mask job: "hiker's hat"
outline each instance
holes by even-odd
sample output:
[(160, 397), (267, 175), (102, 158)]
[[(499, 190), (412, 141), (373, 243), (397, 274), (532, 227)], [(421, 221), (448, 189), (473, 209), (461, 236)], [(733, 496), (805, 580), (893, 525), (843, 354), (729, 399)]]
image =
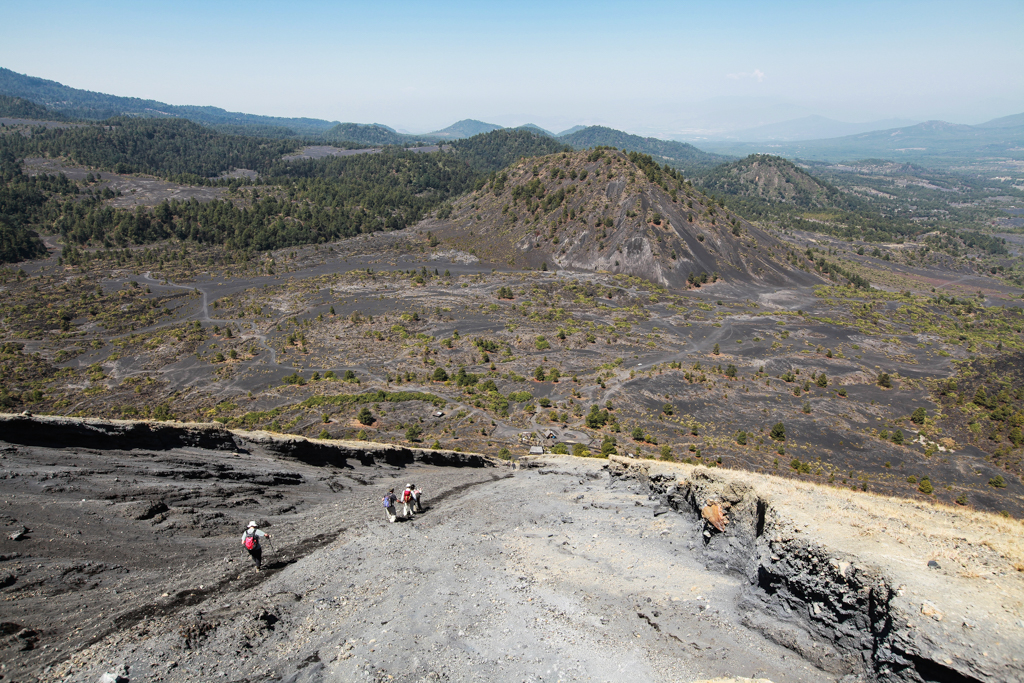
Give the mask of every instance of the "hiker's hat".
[(413, 488), (413, 484), (407, 484), (406, 487), (406, 489), (409, 489)]
[(257, 523), (254, 521), (250, 521), (247, 528), (253, 528), (257, 527)]

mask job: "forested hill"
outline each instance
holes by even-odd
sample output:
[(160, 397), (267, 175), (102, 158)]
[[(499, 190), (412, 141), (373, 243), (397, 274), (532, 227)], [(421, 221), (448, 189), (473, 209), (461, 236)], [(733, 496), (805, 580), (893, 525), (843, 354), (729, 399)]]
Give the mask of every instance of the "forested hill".
[(421, 137), (402, 134), (389, 127), (379, 124), (341, 123), (324, 132), (321, 137), (325, 141), (334, 143), (345, 142), (359, 143), (372, 147), (390, 145), (399, 146), (426, 141)]
[(23, 75), (5, 68), (0, 68), (0, 94), (22, 98), (69, 118), (100, 120), (127, 115), (151, 117), (181, 118), (212, 126), (235, 126), (236, 130), (224, 132), (240, 132), (239, 125), (245, 128), (260, 127), (263, 133), (279, 137), (285, 128), (291, 136), (316, 136), (331, 128), (336, 122), (307, 118), (286, 118), (254, 115), (227, 111), (216, 107), (202, 106), (178, 106), (152, 100), (111, 95), (73, 88), (54, 81)]
[[(752, 220), (769, 220), (788, 228), (795, 228), (872, 241), (894, 241), (934, 229), (892, 212), (885, 214), (864, 198), (843, 191), (831, 184), (813, 176), (789, 160), (774, 155), (754, 154), (743, 159), (718, 166), (694, 179), (694, 184), (723, 199), (731, 209)], [(1000, 247), (992, 241), (992, 249)]]
[(0, 94), (0, 117), (41, 120), (64, 120), (64, 116), (58, 112), (49, 110), (42, 106), (30, 101), (17, 97)]
[(784, 203), (803, 208), (852, 208), (850, 198), (838, 189), (812, 176), (789, 160), (767, 154), (756, 154), (737, 161), (717, 166), (699, 178), (699, 184), (711, 192), (724, 194), (739, 198), (759, 199), (769, 203)]
[(472, 137), (480, 134), (502, 129), (502, 126), (471, 119), (463, 119), (443, 129), (428, 134), (428, 137), (434, 138), (451, 139), (458, 139)]
[(41, 175), (30, 177), (22, 172), (20, 161), (8, 150), (0, 148), (0, 263), (24, 260), (45, 255), (47, 250), (36, 233), (36, 229), (52, 223), (55, 213), (51, 210), (63, 197), (77, 195), (77, 188), (63, 176)]
[(282, 156), (297, 149), (298, 142), (223, 134), (189, 121), (177, 119), (152, 119), (121, 118), (109, 120), (100, 125), (50, 129), (30, 136), (5, 136), (0, 144), (19, 158), (34, 156), (66, 157), (79, 164), (106, 169), (118, 173), (147, 173), (172, 178), (183, 176), (211, 177), (236, 168), (245, 168), (264, 172)]
[(608, 146), (649, 155), (661, 162), (666, 162), (674, 167), (689, 173), (705, 170), (729, 160), (728, 157), (704, 152), (689, 144), (637, 136), (601, 126), (591, 126), (574, 132), (561, 135), (558, 139), (576, 149), (585, 149), (600, 146)]
[[(383, 153), (289, 161), (280, 158), (293, 144), (286, 141), (224, 135), (186, 121), (130, 119), (68, 129), (36, 131), (29, 136), (0, 135), (0, 156), (7, 160), (0, 192), (0, 261), (11, 262), (40, 255), (43, 247), (32, 231), (61, 233), (67, 247), (65, 259), (76, 260), (78, 245), (126, 246), (172, 239), (224, 246), (244, 259), (252, 251), (323, 242), (373, 231), (402, 229), (415, 223), (440, 203), (481, 185), (496, 171), (522, 157), (549, 154), (568, 149), (558, 141), (525, 131), (501, 130), (450, 143), (444, 151), (422, 154), (389, 147)], [(141, 171), (169, 178), (227, 186), (229, 200), (206, 202), (166, 202), (149, 211), (112, 209), (102, 195), (59, 176), (26, 176), (16, 160), (34, 155), (59, 156), (114, 172)], [(262, 179), (203, 179), (238, 166), (260, 170)]]

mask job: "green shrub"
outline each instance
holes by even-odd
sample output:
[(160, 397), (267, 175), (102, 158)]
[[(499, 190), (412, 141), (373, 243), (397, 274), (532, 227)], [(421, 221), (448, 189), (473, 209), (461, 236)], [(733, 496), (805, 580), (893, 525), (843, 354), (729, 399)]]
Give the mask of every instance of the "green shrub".
[(367, 406), (363, 406), (359, 412), (357, 416), (357, 420), (362, 424), (367, 426), (372, 424), (375, 420), (374, 416), (370, 410)]
[(549, 343), (544, 336), (538, 336), (535, 341), (535, 345), (537, 350), (546, 350), (551, 348)]
[(785, 441), (786, 437), (785, 428), (783, 422), (777, 422), (772, 428), (770, 432), (770, 438), (776, 441)]
[(552, 453), (561, 455), (565, 455), (569, 454), (569, 450), (566, 444), (562, 443), (556, 443), (552, 449)]
[(586, 418), (586, 423), (588, 428), (595, 429), (602, 427), (609, 422), (610, 417), (607, 411), (598, 409), (597, 404), (591, 406), (591, 408)]
[(880, 373), (876, 379), (876, 383), (879, 387), (886, 388), (892, 388), (892, 384), (890, 376), (886, 373)]
[(923, 424), (926, 418), (926, 410), (922, 407), (918, 407), (912, 414), (910, 419), (914, 423), (919, 425)]
[(996, 475), (995, 477), (989, 480), (988, 484), (994, 488), (1005, 488), (1007, 484), (1005, 480), (1002, 475)]
[(934, 488), (928, 477), (923, 477), (919, 483), (918, 490), (925, 495), (929, 495), (933, 493)]
[(408, 427), (405, 433), (406, 438), (411, 442), (418, 442), (423, 431), (421, 427), (417, 424), (413, 424)]

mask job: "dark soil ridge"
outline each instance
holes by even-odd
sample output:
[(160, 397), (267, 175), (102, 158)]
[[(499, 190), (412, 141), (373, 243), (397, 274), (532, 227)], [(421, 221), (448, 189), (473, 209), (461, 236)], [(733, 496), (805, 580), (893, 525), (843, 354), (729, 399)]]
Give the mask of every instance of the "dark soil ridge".
[[(828, 673), (885, 682), (914, 682), (942, 681), (956, 683), (1020, 680), (1024, 673), (1018, 646), (1001, 644), (998, 629), (983, 629), (965, 618), (954, 636), (940, 628), (939, 621), (908, 611), (905, 604), (896, 604), (906, 586), (889, 576), (889, 572), (852, 555), (842, 556), (810, 537), (797, 537), (790, 516), (780, 512), (772, 497), (726, 472), (716, 472), (700, 467), (685, 472), (612, 455), (608, 467), (611, 476), (639, 481), (660, 503), (693, 520), (708, 568), (744, 576), (749, 582), (748, 597), (738, 606), (748, 611), (743, 623), (777, 643), (793, 650)], [(729, 521), (721, 532), (702, 513), (706, 507), (718, 503)]]
[(351, 460), (363, 465), (383, 464), (401, 466), (417, 463), (451, 467), (485, 467), (500, 464), (500, 460), (481, 454), (439, 449), (426, 449), (365, 442), (308, 439), (300, 436), (276, 434), (260, 431), (231, 430), (218, 423), (190, 423), (37, 416), (22, 414), (0, 414), (0, 441), (27, 446), (111, 450), (129, 450), (138, 449), (158, 451), (185, 447), (216, 451), (243, 452), (253, 450), (297, 460), (315, 467), (330, 466), (346, 468)]

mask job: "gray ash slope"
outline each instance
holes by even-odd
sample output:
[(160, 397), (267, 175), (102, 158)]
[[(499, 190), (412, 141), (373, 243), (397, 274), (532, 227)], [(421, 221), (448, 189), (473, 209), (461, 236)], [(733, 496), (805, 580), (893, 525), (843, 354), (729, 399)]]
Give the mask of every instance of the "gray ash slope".
[(509, 266), (563, 268), (631, 275), (673, 288), (693, 286), (695, 278), (706, 283), (717, 278), (726, 282), (767, 287), (789, 287), (822, 283), (818, 276), (793, 267), (787, 260), (791, 247), (728, 209), (690, 184), (678, 171), (657, 165), (650, 157), (609, 148), (526, 159), (493, 177), (484, 187), (463, 197), (416, 227), (464, 250), (473, 250), (480, 258)]
[[(1022, 579), (1010, 566), (1020, 550), (999, 552), (1007, 533), (967, 513), (882, 499), (741, 473), (625, 459), (601, 460), (544, 456), (516, 468), (472, 455), (310, 441), (196, 426), (42, 420), (52, 428), (44, 447), (31, 434), (4, 448), (3, 520), (30, 527), (23, 541), (2, 540), (0, 571), (14, 579), (2, 588), (5, 608), (1, 680), (94, 681), (105, 671), (125, 671), (131, 680), (173, 681), (467, 680), (696, 680), (729, 675), (784, 681), (1018, 681), (1022, 674), (1018, 628)], [(388, 525), (380, 511), (380, 494), (413, 478), (428, 491), (428, 511), (412, 521)], [(253, 572), (239, 544), (240, 528), (255, 516), (275, 535), (264, 573)], [(931, 570), (921, 553), (944, 547), (948, 530), (975, 538)], [(64, 434), (92, 433), (101, 449), (58, 444)], [(703, 510), (719, 504), (730, 521), (720, 532)], [(880, 519), (900, 542), (869, 535)], [(957, 575), (958, 561), (965, 571), (994, 570), (985, 580)], [(145, 435), (156, 430), (167, 447), (157, 450)]]

